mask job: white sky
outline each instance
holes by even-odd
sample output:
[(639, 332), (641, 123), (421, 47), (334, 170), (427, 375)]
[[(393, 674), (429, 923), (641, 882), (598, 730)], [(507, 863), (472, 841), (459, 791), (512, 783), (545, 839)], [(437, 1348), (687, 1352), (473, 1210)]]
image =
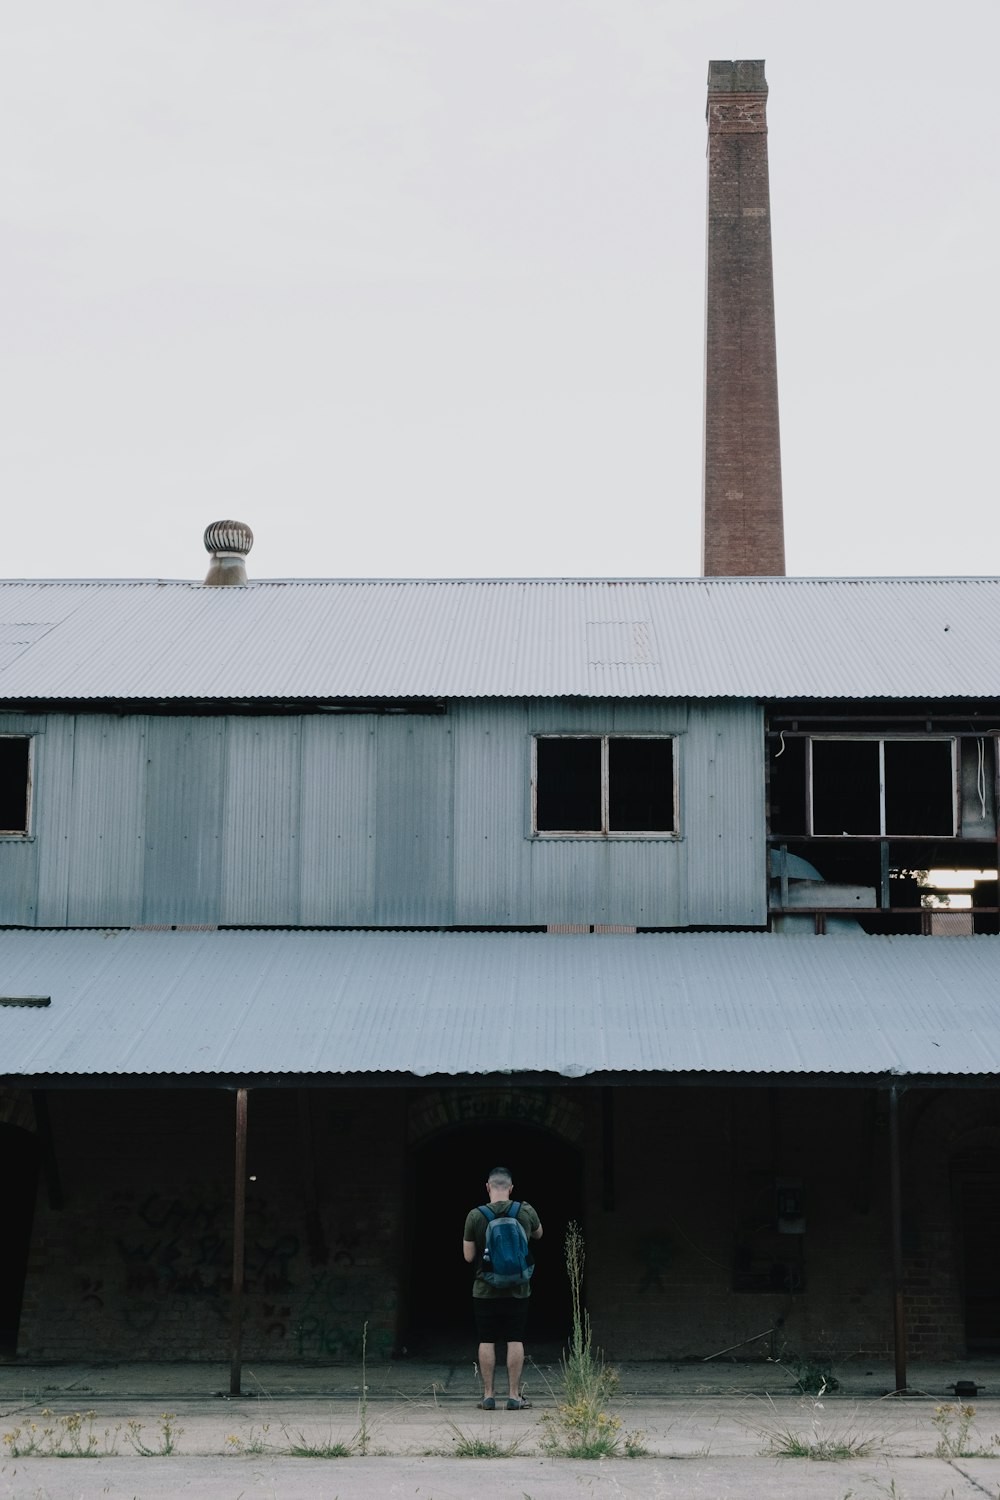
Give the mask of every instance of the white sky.
[(705, 181), (705, 86), (708, 58), (766, 58), (788, 572), (805, 575), (1000, 572), (1000, 507), (997, 502), (998, 221), (996, 67), (1000, 29), (998, 0), (837, 0), (301, 0), (12, 0), (4, 7), (0, 91), (3, 331), (0, 335), (4, 576), (204, 576), (203, 527), (225, 515), (248, 521), (256, 533), (250, 576), (681, 575), (699, 572)]

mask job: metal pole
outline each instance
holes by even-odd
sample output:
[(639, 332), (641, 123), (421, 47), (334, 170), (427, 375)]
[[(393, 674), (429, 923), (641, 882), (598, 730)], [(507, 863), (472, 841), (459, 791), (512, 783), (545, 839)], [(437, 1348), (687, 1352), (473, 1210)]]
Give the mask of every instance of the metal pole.
[(903, 1290), (902, 1215), (902, 1184), (899, 1115), (899, 1089), (893, 1084), (889, 1093), (890, 1186), (895, 1372), (895, 1390), (897, 1394), (905, 1393), (907, 1386), (907, 1368), (906, 1327)]
[(231, 1356), (230, 1395), (241, 1396), (241, 1365), (245, 1255), (246, 1179), (247, 1115), (248, 1090), (242, 1087), (236, 1093), (235, 1187), (234, 1196), (232, 1299), (231, 1312)]
[(614, 1092), (609, 1086), (602, 1089), (602, 1154), (603, 1208), (607, 1213), (615, 1209), (615, 1142), (614, 1119)]

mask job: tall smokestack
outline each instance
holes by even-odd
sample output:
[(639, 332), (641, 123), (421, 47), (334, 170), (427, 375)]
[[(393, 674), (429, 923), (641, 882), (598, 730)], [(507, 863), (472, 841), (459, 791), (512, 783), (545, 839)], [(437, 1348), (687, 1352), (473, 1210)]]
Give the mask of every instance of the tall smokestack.
[(710, 61), (708, 81), (708, 183), (703, 515), (703, 575), (781, 575), (785, 573), (766, 121), (767, 86), (763, 61)]

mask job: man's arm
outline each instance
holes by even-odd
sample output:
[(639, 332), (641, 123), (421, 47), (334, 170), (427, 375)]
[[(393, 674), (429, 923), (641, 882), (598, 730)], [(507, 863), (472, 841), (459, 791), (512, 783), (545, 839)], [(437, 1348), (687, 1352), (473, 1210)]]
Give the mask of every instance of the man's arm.
[(467, 1263), (473, 1263), (476, 1257), (477, 1249), (475, 1240), (471, 1240), (463, 1239), (463, 1254), (464, 1258)]
[(531, 1239), (536, 1240), (540, 1239), (544, 1233), (540, 1222), (537, 1228), (532, 1231), (530, 1237)]

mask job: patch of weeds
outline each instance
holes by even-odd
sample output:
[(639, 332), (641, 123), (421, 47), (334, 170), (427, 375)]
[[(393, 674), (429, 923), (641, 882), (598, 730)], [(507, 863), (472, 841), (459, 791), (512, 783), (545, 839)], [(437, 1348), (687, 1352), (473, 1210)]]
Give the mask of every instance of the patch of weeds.
[(595, 1459), (622, 1455), (636, 1457), (645, 1454), (641, 1433), (623, 1433), (621, 1419), (606, 1410), (619, 1386), (618, 1371), (606, 1364), (600, 1352), (593, 1349), (590, 1317), (581, 1300), (585, 1254), (584, 1241), (578, 1225), (572, 1221), (567, 1227), (565, 1242), (565, 1263), (571, 1289), (572, 1330), (569, 1348), (561, 1360), (562, 1396), (553, 1412), (542, 1415), (542, 1447), (547, 1454), (584, 1459)]
[(448, 1451), (454, 1456), (461, 1458), (499, 1459), (517, 1456), (523, 1447), (526, 1435), (523, 1431), (509, 1441), (504, 1442), (492, 1437), (485, 1437), (463, 1431), (456, 1423), (450, 1421), (446, 1424), (452, 1435), (453, 1447)]
[(302, 1434), (281, 1451), (288, 1456), (303, 1458), (320, 1458), (325, 1459), (352, 1457), (354, 1450), (351, 1444), (331, 1440), (316, 1442), (307, 1441)]
[(260, 1429), (252, 1427), (246, 1436), (231, 1434), (227, 1436), (225, 1453), (240, 1456), (258, 1456), (268, 1451), (268, 1436), (271, 1424), (264, 1424)]
[(1000, 1433), (994, 1434), (985, 1445), (973, 1445), (971, 1438), (976, 1412), (976, 1406), (945, 1403), (937, 1406), (931, 1420), (939, 1436), (934, 1451), (934, 1456), (946, 1459), (962, 1457), (991, 1458), (1000, 1458)]
[(176, 1424), (176, 1415), (165, 1411), (159, 1418), (157, 1424), (158, 1435), (151, 1446), (143, 1437), (143, 1424), (134, 1419), (127, 1421), (125, 1429), (125, 1437), (138, 1455), (151, 1457), (168, 1456), (176, 1452), (176, 1440), (184, 1430)]
[(363, 1326), (361, 1342), (361, 1379), (358, 1410), (358, 1427), (349, 1441), (334, 1440), (332, 1433), (327, 1439), (316, 1442), (308, 1440), (301, 1431), (280, 1450), (288, 1456), (308, 1458), (324, 1458), (329, 1459), (356, 1456), (366, 1457), (372, 1452), (373, 1428), (369, 1413), (367, 1374), (367, 1335), (368, 1325), (367, 1320)]
[(101, 1432), (95, 1429), (96, 1412), (74, 1413), (58, 1417), (48, 1407), (40, 1412), (40, 1424), (33, 1421), (23, 1423), (3, 1435), (4, 1450), (9, 1458), (32, 1456), (86, 1458), (112, 1456), (116, 1454), (121, 1433), (120, 1423)]
[(151, 1446), (143, 1439), (143, 1425), (136, 1418), (100, 1430), (95, 1427), (97, 1416), (96, 1411), (78, 1412), (57, 1416), (47, 1407), (40, 1412), (41, 1423), (26, 1422), (3, 1435), (3, 1446), (8, 1457), (44, 1456), (48, 1457), (87, 1458), (117, 1456), (122, 1438), (141, 1456), (167, 1456), (175, 1451), (177, 1438), (184, 1429), (177, 1426), (175, 1414), (163, 1413), (158, 1422), (158, 1437)]
[(824, 1430), (822, 1426), (823, 1405), (819, 1397), (824, 1393), (821, 1387), (817, 1398), (802, 1405), (810, 1417), (805, 1430), (782, 1423), (771, 1426), (765, 1424), (755, 1429), (765, 1441), (765, 1452), (771, 1456), (806, 1459), (822, 1462), (829, 1462), (869, 1456), (881, 1446), (882, 1439), (849, 1427)]
[(645, 1445), (643, 1441), (645, 1434), (638, 1430), (630, 1430), (623, 1433), (622, 1438), (624, 1456), (628, 1458), (639, 1458), (649, 1456), (649, 1450)]
[(810, 1459), (816, 1461), (836, 1461), (870, 1456), (876, 1445), (875, 1440), (862, 1434), (850, 1434), (828, 1437), (797, 1433), (789, 1429), (770, 1435), (768, 1451), (775, 1456)]

